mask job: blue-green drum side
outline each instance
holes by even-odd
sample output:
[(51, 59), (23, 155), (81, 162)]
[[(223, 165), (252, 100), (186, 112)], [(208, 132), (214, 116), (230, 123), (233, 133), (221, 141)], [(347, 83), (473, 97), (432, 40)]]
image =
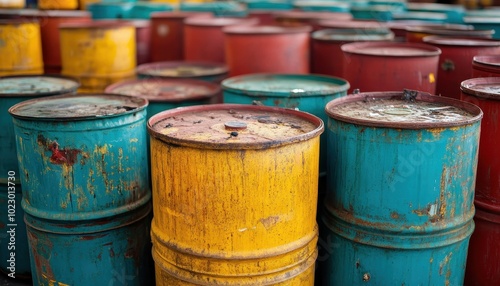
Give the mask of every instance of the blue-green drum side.
[[(130, 210), (129, 204), (145, 199), (149, 193), (149, 170), (147, 160), (146, 135), (146, 108), (136, 112), (98, 119), (62, 122), (31, 120), (14, 118), (18, 156), (21, 179), (24, 189), (25, 212), (37, 217), (65, 220), (78, 220), (109, 216)], [(53, 190), (40, 189), (40, 186), (53, 186)]]
[(87, 9), (92, 15), (92, 19), (121, 19), (126, 17), (134, 6), (134, 3), (130, 2), (120, 2), (108, 3), (104, 2), (102, 3), (92, 3), (87, 5)]
[[(24, 212), (21, 207), (22, 195), (21, 185), (15, 183), (15, 201), (14, 208), (10, 207), (11, 203), (9, 199), (12, 199), (12, 194), (9, 198), (8, 187), (6, 184), (0, 184), (0, 243), (1, 247), (0, 252), (0, 270), (7, 275), (12, 272), (9, 268), (11, 266), (9, 261), (11, 252), (15, 252), (15, 265), (12, 270), (15, 270), (15, 278), (19, 279), (31, 277), (31, 272), (26, 226), (24, 220)], [(9, 209), (15, 211), (14, 221), (9, 221)], [(12, 243), (10, 233), (14, 234)], [(15, 226), (9, 226), (9, 224), (15, 224)], [(12, 227), (14, 231), (9, 233)]]
[(150, 201), (139, 208), (122, 215), (113, 218), (113, 224), (99, 219), (82, 223), (68, 225), (67, 222), (59, 222), (41, 219), (26, 214), (26, 219), (30, 247), (31, 265), (33, 272), (33, 285), (71, 285), (75, 286), (100, 285), (154, 285), (154, 266), (151, 256), (150, 226), (152, 215)]
[(181, 3), (179, 7), (180, 12), (181, 11), (206, 12), (210, 12), (219, 17), (244, 17), (248, 15), (248, 11), (245, 5), (241, 5), (241, 3), (229, 1), (223, 2), (215, 1), (217, 2), (195, 3)]
[(153, 12), (159, 12), (172, 11), (175, 9), (170, 5), (159, 2), (155, 2), (151, 3), (143, 1), (141, 1), (133, 4), (132, 8), (124, 13), (123, 18), (130, 19), (150, 19)]
[(464, 17), (464, 23), (473, 26), (475, 30), (494, 30), (494, 32), (492, 36), (492, 39), (496, 40), (500, 40), (500, 13), (499, 11), (498, 16), (494, 17)]
[(280, 0), (269, 1), (265, 0), (243, 0), (239, 2), (246, 3), (248, 11), (249, 10), (277, 10), (275, 11), (282, 10), (289, 10), (293, 9), (293, 5), (290, 1)]

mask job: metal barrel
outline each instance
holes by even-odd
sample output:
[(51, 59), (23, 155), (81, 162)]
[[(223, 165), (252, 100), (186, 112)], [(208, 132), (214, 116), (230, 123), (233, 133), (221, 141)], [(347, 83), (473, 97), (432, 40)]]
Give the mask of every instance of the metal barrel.
[(293, 2), (293, 7), (299, 10), (304, 11), (321, 11), (330, 12), (349, 13), (351, 7), (350, 3), (338, 1), (318, 1), (302, 0), (298, 0)]
[(463, 18), (466, 13), (466, 8), (462, 5), (441, 4), (437, 3), (407, 3), (407, 11), (424, 12), (442, 13), (446, 15), (446, 23), (452, 23), (463, 24)]
[(137, 67), (137, 73), (139, 78), (153, 78), (176, 79), (193, 79), (219, 83), (223, 80), (228, 77), (228, 67), (224, 64), (212, 62), (181, 61), (180, 61), (168, 61), (162, 62), (144, 64)]
[(0, 55), (4, 55), (0, 61), (0, 76), (30, 74), (43, 74), (42, 46), (41, 45), (40, 26), (38, 21), (34, 20), (28, 21), (24, 19), (10, 19), (0, 20), (0, 40), (3, 44), (0, 47)]
[(484, 114), (481, 126), (481, 132), (479, 148), (475, 199), (474, 203), (477, 211), (475, 216), (476, 230), (471, 238), (468, 256), (466, 275), (466, 285), (489, 285), (494, 281), (500, 281), (500, 246), (497, 242), (500, 238), (500, 165), (497, 159), (500, 154), (498, 148), (500, 133), (498, 125), (500, 106), (500, 77), (485, 77), (483, 78), (474, 78), (466, 80), (461, 83), (461, 100), (472, 103), (480, 107)]
[(130, 285), (147, 285), (153, 276), (147, 263), (149, 255), (149, 220), (151, 194), (149, 189), (145, 125), (147, 99), (112, 94), (98, 95), (79, 94), (44, 97), (21, 102), (11, 107), (9, 111), (13, 118), (19, 167), (20, 179), (23, 186), (22, 207), (25, 213), (32, 270), (33, 284), (98, 285), (124, 279)]
[(318, 11), (320, 12), (304, 11), (282, 11), (274, 13), (274, 18), (276, 22), (283, 26), (298, 26), (307, 25), (312, 26), (314, 31), (319, 29), (318, 21), (329, 20), (348, 21), (352, 20), (352, 13), (330, 12), (326, 12)]
[(328, 186), (323, 223), (329, 228), (325, 238), (328, 248), (324, 260), (324, 280), (331, 285), (463, 285), (468, 243), (474, 228), (474, 207), (473, 202), (482, 112), (478, 107), (469, 103), (410, 90), (399, 92), (376, 92), (351, 95), (329, 102), (325, 108), (328, 115)]
[(350, 93), (355, 89), (368, 92), (377, 91), (411, 89), (418, 90), (434, 94), (436, 90), (436, 83), (437, 77), (439, 56), (441, 53), (440, 49), (430, 45), (410, 43), (386, 42), (356, 42), (344, 44), (341, 47), (344, 57), (342, 78), (345, 78), (351, 85)]
[(443, 36), (447, 37), (470, 38), (483, 38), (485, 39), (492, 38), (492, 35), (496, 32), (493, 30), (479, 30), (462, 27), (458, 26), (448, 27), (439, 27), (417, 26), (411, 27), (406, 27), (406, 41), (412, 43), (423, 43), (423, 38), (427, 36)]
[(151, 139), (151, 153), (153, 188), (153, 212), (152, 235), (157, 285), (314, 285), (314, 273), (317, 235), (316, 210), (319, 149), (319, 136), (323, 130), (323, 123), (319, 118), (304, 112), (274, 107), (230, 104), (217, 104), (177, 108), (157, 114), (148, 121), (148, 129)]
[(81, 82), (80, 92), (101, 93), (108, 85), (122, 80), (135, 78), (136, 58), (136, 27), (130, 22), (97, 21), (88, 23), (76, 23), (66, 24), (59, 26), (61, 48), (62, 74), (78, 78)]
[(38, 0), (37, 6), (39, 9), (46, 10), (75, 10), (77, 9), (79, 5), (79, 1), (77, 0)]
[(500, 55), (485, 55), (481, 56), (479, 55), (473, 57), (472, 66), (472, 78), (489, 77), (500, 77)]
[(225, 60), (228, 65), (231, 76), (256, 73), (286, 73), (305, 74), (309, 73), (310, 67), (310, 37), (311, 27), (304, 26), (300, 27), (258, 26), (233, 26), (223, 28), (225, 44)]
[(491, 12), (495, 11), (497, 13), (493, 14), (480, 16), (467, 16), (463, 18), (464, 23), (474, 26), (475, 29), (480, 30), (491, 30), (495, 32), (490, 36), (494, 39), (500, 40), (500, 18), (499, 20), (500, 12), (497, 10), (493, 10), (492, 8)]
[(472, 66), (473, 57), (479, 55), (500, 54), (500, 41), (485, 39), (475, 39), (451, 37), (429, 36), (422, 39), (427, 44), (432, 45), (440, 49), (442, 53), (440, 55), (436, 86), (436, 94), (451, 98), (460, 99), (460, 86), (462, 81), (471, 78), (473, 69)]

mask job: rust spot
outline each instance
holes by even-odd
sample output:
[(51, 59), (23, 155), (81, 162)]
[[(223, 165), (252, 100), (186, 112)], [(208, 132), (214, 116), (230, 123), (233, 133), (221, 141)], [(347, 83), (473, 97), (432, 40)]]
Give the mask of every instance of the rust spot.
[(53, 152), (50, 158), (50, 162), (54, 164), (73, 166), (77, 160), (77, 155), (82, 151), (78, 149), (70, 149), (68, 148), (60, 149), (57, 141), (52, 141), (48, 140), (41, 135), (38, 135), (37, 141), (39, 145), (43, 146), (46, 151)]
[(399, 215), (397, 212), (393, 211), (390, 215), (392, 219), (397, 220), (401, 219), (400, 213)]
[(115, 254), (113, 248), (110, 248), (109, 253), (110, 257), (115, 257)]
[(100, 235), (87, 235), (81, 236), (81, 240), (83, 240), (87, 241), (92, 240), (105, 236), (106, 235), (102, 234)]
[(261, 222), (266, 229), (268, 229), (272, 227), (277, 223), (279, 222), (280, 218), (279, 216), (268, 216), (270, 217), (260, 219), (259, 221)]

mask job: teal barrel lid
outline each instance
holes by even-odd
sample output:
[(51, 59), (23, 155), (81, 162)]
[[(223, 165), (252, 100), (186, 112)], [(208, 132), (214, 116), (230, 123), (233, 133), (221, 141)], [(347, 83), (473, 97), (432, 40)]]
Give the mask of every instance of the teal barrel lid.
[(132, 8), (134, 3), (126, 2), (115, 2), (111, 3), (102, 2), (92, 3), (88, 4), (86, 9), (92, 13), (92, 19), (117, 19), (124, 18), (127, 14)]
[(320, 1), (302, 0), (293, 1), (293, 6), (301, 10), (308, 11), (320, 11), (343, 12), (350, 12), (351, 5), (347, 2), (331, 1), (324, 1), (318, 0)]
[(463, 93), (482, 98), (496, 100), (500, 100), (500, 77), (486, 77), (482, 78), (475, 78), (466, 80), (461, 83), (461, 90)]
[(78, 80), (70, 77), (51, 75), (26, 75), (24, 76), (10, 76), (0, 77), (0, 97), (10, 96), (8, 97), (17, 96), (31, 96), (38, 95), (42, 96), (57, 95), (67, 93), (75, 93), (80, 85)]
[(9, 113), (14, 117), (22, 119), (32, 119), (50, 121), (71, 121), (95, 119), (118, 116), (137, 112), (146, 108), (148, 104), (148, 100), (141, 98), (122, 95), (110, 94), (79, 94), (77, 95), (62, 95), (39, 98), (24, 101), (13, 106), (9, 109)]
[(165, 3), (157, 2), (152, 2), (140, 1), (135, 3), (134, 2), (131, 9), (125, 12), (126, 13), (122, 16), (127, 19), (151, 19), (151, 13), (158, 12), (174, 11), (174, 7)]
[(342, 29), (329, 29), (319, 30), (315, 32), (311, 35), (312, 39), (322, 41), (334, 42), (357, 41), (389, 41), (394, 39), (394, 33), (390, 29), (386, 28), (370, 29), (370, 30), (350, 28), (351, 29), (346, 28)]
[(293, 7), (291, 1), (285, 0), (240, 0), (240, 2), (246, 3), (248, 10), (291, 10)]
[(166, 62), (158, 62), (139, 65), (136, 70), (139, 75), (155, 77), (185, 78), (199, 78), (208, 76), (228, 74), (228, 68), (226, 65), (219, 63), (206, 62), (184, 61), (168, 61)]
[(439, 48), (426, 44), (401, 42), (353, 42), (341, 46), (341, 50), (345, 53), (349, 53), (374, 56), (391, 57), (407, 57), (438, 56), (442, 53)]
[(148, 99), (151, 102), (175, 102), (200, 100), (213, 98), (221, 92), (220, 86), (216, 84), (200, 80), (178, 79), (141, 79), (139, 80), (129, 80), (116, 83), (109, 86), (105, 89), (105, 93), (110, 93), (127, 95), (140, 97)]
[(435, 12), (413, 12), (409, 11), (411, 12), (402, 12), (394, 13), (393, 16), (393, 20), (420, 20), (428, 22), (439, 22), (443, 23), (447, 21), (447, 16), (445, 13)]
[(329, 117), (341, 121), (363, 126), (396, 128), (401, 129), (418, 129), (439, 128), (461, 126), (474, 123), (481, 120), (483, 113), (480, 108), (473, 104), (450, 98), (431, 95), (427, 93), (413, 90), (405, 90), (400, 92), (391, 91), (385, 92), (369, 92), (350, 95), (330, 101), (326, 106), (325, 110)]
[(472, 16), (464, 17), (463, 19), (464, 23), (469, 24), (500, 24), (500, 11), (497, 16), (486, 16), (470, 17)]
[(317, 75), (287, 74), (253, 74), (249, 75), (244, 75), (228, 78), (221, 83), (223, 90), (253, 96), (265, 96), (294, 97), (319, 96), (323, 95), (334, 94), (340, 92), (347, 91), (350, 86), (348, 82), (341, 78)]

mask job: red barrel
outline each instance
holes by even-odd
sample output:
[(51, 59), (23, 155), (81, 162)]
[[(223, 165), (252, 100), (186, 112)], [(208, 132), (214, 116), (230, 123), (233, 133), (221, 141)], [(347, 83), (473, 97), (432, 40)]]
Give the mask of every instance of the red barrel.
[(151, 14), (151, 40), (150, 53), (152, 62), (183, 60), (184, 58), (184, 22), (187, 17), (203, 17), (208, 18), (212, 17), (212, 13), (190, 12), (179, 11), (177, 12), (156, 12)]
[(422, 43), (424, 37), (429, 36), (457, 37), (464, 38), (477, 38), (490, 39), (495, 32), (494, 30), (477, 30), (459, 27), (445, 28), (441, 28), (421, 26), (416, 26), (412, 27), (406, 27), (406, 38), (407, 42)]
[(500, 77), (486, 77), (469, 79), (461, 83), (461, 100), (470, 102), (480, 107), (484, 114), (481, 125), (481, 129), (475, 192), (475, 202), (476, 212), (475, 217), (476, 229), (471, 237), (465, 279), (465, 285), (493, 285), (500, 280), (500, 179), (500, 163), (498, 159), (500, 155), (500, 127), (498, 123), (500, 119)]
[(374, 21), (352, 20), (348, 21), (342, 20), (321, 20), (316, 23), (320, 29), (362, 29), (364, 30), (386, 28), (388, 24)]
[(342, 78), (346, 79), (351, 85), (351, 91), (355, 89), (359, 89), (364, 92), (394, 90), (413, 89), (434, 94), (436, 87), (436, 77), (438, 66), (439, 56), (441, 52), (439, 48), (424, 44), (391, 42), (360, 42), (358, 43), (349, 43), (341, 46), (344, 56), (343, 74)]
[(136, 57), (137, 65), (146, 63), (150, 62), (150, 54), (151, 32), (151, 26), (149, 20), (132, 20), (131, 22), (136, 28)]
[(184, 33), (184, 55), (186, 60), (193, 61), (206, 61), (224, 63), (225, 61), (224, 38), (224, 32), (222, 31), (223, 27), (242, 25), (257, 25), (259, 20), (250, 18), (190, 18), (185, 20)]
[[(441, 29), (469, 30), (473, 30), (473, 26), (469, 25), (455, 24), (442, 24), (423, 21), (417, 20), (397, 20), (391, 21), (386, 23), (386, 26), (390, 28), (394, 32), (397, 39), (403, 41), (407, 41), (407, 28), (417, 27), (443, 30)], [(415, 42), (421, 42), (421, 39), (415, 39)]]
[(483, 77), (500, 77), (500, 55), (484, 55), (480, 56), (473, 56), (472, 66), (473, 70), (472, 71), (472, 78)]
[(439, 66), (437, 78), (436, 94), (448, 97), (460, 99), (460, 85), (462, 81), (471, 78), (472, 74), (472, 61), (474, 56), (488, 54), (496, 54), (500, 53), (500, 41), (486, 39), (452, 38), (436, 36), (424, 37), (424, 42), (441, 49), (442, 53), (439, 59)]
[(352, 14), (348, 13), (336, 12), (318, 12), (296, 11), (290, 11), (288, 12), (279, 12), (275, 13), (274, 18), (276, 22), (283, 26), (298, 26), (309, 25), (313, 27), (313, 30), (317, 30), (320, 29), (318, 22), (322, 20), (348, 21), (353, 19)]
[(257, 26), (236, 26), (223, 29), (225, 35), (225, 42), (226, 60), (231, 76), (254, 73), (285, 73), (302, 74), (309, 73), (309, 59), (310, 47), (309, 40), (311, 28), (307, 26), (299, 27)]

